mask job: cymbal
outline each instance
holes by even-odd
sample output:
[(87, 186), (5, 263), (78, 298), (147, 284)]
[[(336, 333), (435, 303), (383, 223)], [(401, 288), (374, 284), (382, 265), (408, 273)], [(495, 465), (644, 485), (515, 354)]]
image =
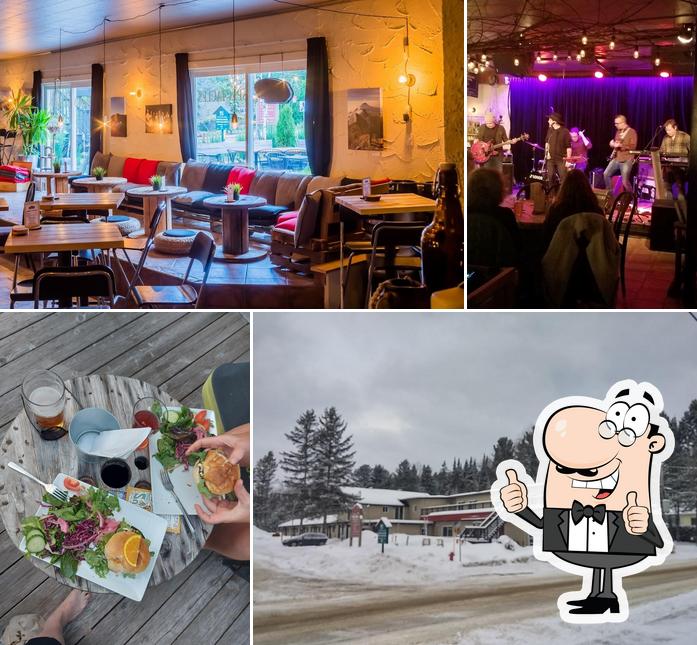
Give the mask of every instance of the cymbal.
[(527, 144), (535, 149), (542, 150), (544, 150), (544, 147), (538, 144), (527, 141)]

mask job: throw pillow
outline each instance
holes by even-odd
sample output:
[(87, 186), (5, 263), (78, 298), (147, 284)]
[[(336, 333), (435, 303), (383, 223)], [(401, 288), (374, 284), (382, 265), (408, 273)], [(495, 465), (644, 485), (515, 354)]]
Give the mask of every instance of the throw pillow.
[(300, 246), (310, 240), (315, 232), (320, 209), (320, 205), (322, 194), (320, 189), (314, 192), (305, 196), (301, 205), (298, 215), (294, 236), (294, 243), (296, 247)]
[(112, 154), (110, 153), (102, 153), (101, 151), (97, 151), (94, 156), (90, 168), (91, 172), (96, 167), (101, 167), (107, 170)]

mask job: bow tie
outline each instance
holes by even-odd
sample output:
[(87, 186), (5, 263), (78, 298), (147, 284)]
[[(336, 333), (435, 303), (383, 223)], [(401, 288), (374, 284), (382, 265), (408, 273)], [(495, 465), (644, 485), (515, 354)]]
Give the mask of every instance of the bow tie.
[(584, 517), (591, 518), (591, 516), (596, 523), (602, 524), (604, 520), (606, 512), (606, 507), (603, 503), (596, 506), (586, 505), (585, 506), (578, 501), (574, 500), (571, 511), (571, 516), (574, 524), (578, 524)]

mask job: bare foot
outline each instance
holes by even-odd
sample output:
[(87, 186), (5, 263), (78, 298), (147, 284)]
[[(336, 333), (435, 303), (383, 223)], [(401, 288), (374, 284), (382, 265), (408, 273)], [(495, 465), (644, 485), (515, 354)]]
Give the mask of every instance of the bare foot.
[(90, 593), (75, 589), (70, 592), (55, 611), (58, 619), (63, 628), (69, 623), (76, 619), (82, 612), (85, 608), (90, 598)]

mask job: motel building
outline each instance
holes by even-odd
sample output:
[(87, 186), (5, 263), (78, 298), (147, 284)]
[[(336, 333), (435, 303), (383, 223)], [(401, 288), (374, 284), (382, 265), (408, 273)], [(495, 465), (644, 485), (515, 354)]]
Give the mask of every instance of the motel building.
[[(439, 537), (460, 537), (470, 542), (489, 542), (502, 535), (506, 535), (522, 546), (530, 545), (528, 535), (510, 523), (502, 521), (492, 507), (489, 490), (462, 493), (445, 496), (428, 494), (421, 492), (351, 487), (341, 487), (345, 493), (353, 497), (362, 505), (364, 530), (375, 530), (378, 521), (384, 517), (390, 520), (393, 533)], [(326, 528), (323, 528), (323, 518), (305, 518), (301, 524), (300, 519), (293, 519), (279, 524), (279, 531), (284, 538), (302, 533), (323, 531), (331, 538), (347, 539), (350, 534), (350, 509), (339, 513), (327, 516)]]

